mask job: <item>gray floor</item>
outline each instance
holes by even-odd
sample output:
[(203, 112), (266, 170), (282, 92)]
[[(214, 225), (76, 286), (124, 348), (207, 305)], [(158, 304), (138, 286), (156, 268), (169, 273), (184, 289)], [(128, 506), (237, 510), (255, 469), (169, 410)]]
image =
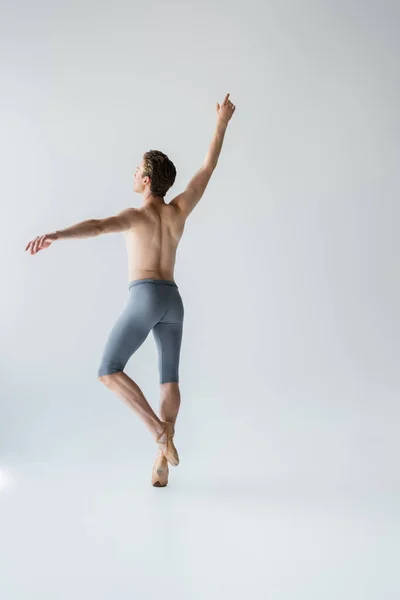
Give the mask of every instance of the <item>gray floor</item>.
[(252, 422), (232, 423), (221, 437), (217, 423), (193, 421), (188, 410), (184, 431), (177, 432), (176, 442), (181, 455), (181, 465), (170, 470), (170, 486), (159, 490), (150, 485), (151, 466), (156, 453), (151, 437), (137, 421), (125, 417), (121, 408), (120, 418), (106, 422), (99, 418), (89, 427), (77, 424), (57, 445), (55, 432), (36, 431), (45, 443), (52, 439), (52, 457), (43, 453), (22, 461), (10, 456), (2, 460), (0, 505), (1, 543), (0, 567), (2, 596), (5, 600), (140, 599), (268, 598), (275, 600), (338, 600), (398, 600), (400, 587), (396, 572), (399, 541), (399, 492), (394, 475), (378, 470), (384, 443), (362, 447), (362, 441), (378, 442), (367, 429), (358, 439), (360, 452), (350, 451), (343, 436), (341, 446), (326, 423), (319, 423), (294, 433), (292, 419), (282, 431), (280, 414), (275, 413), (275, 424), (265, 424), (265, 438), (248, 436)]

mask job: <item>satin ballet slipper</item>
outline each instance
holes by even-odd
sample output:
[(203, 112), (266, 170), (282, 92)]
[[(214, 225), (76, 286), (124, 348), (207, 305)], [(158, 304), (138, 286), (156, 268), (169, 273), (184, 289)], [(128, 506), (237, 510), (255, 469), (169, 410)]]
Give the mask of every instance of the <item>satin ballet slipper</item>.
[(152, 485), (155, 487), (165, 487), (168, 483), (168, 475), (169, 473), (168, 462), (161, 450), (154, 464), (152, 472)]

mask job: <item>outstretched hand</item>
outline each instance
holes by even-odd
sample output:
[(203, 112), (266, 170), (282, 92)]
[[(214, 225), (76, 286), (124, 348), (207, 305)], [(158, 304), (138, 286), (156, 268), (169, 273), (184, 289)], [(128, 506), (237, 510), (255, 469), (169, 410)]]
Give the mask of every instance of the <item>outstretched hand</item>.
[(43, 249), (48, 248), (52, 243), (58, 239), (57, 233), (50, 233), (52, 234), (47, 234), (37, 237), (29, 243), (25, 249), (25, 251), (30, 250), (30, 254), (32, 255)]
[(228, 93), (224, 99), (221, 105), (217, 102), (217, 115), (218, 119), (222, 120), (227, 124), (235, 111), (236, 107), (229, 99), (230, 94)]

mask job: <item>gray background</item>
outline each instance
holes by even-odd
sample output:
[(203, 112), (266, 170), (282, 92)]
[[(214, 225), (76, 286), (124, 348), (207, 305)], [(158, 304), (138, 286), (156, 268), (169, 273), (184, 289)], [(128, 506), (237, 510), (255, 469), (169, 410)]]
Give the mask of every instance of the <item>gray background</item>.
[[(395, 555), (399, 552), (399, 282), (399, 5), (395, 2), (304, 1), (250, 2), (33, 2), (2, 2), (0, 23), (1, 55), (1, 317), (0, 587), (3, 600), (140, 599), (268, 598), (272, 600), (395, 600), (400, 594)], [(215, 106), (229, 91), (237, 109), (228, 129), (220, 160), (205, 195), (188, 220), (178, 253), (175, 277), (186, 307), (181, 364), (182, 402), (175, 439), (182, 459), (165, 490), (151, 488), (150, 479), (157, 448), (143, 423), (95, 377), (106, 336), (125, 303), (128, 279), (123, 235), (60, 242), (32, 257), (23, 250), (32, 238), (86, 219), (110, 216), (128, 206), (140, 206), (141, 197), (132, 193), (132, 174), (146, 149), (162, 149), (175, 162), (179, 175), (166, 200), (180, 192), (203, 161), (215, 127)], [(151, 335), (126, 368), (157, 410), (159, 393), (155, 346)]]

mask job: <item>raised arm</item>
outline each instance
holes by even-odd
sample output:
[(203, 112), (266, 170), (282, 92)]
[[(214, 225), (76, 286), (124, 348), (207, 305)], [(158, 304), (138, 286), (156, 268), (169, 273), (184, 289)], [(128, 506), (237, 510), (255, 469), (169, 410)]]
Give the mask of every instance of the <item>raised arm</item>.
[(220, 106), (217, 102), (217, 125), (210, 146), (203, 164), (190, 181), (185, 190), (171, 201), (170, 204), (177, 207), (182, 213), (186, 219), (195, 207), (203, 195), (213, 172), (217, 165), (227, 127), (230, 120), (236, 108), (229, 99), (229, 92)]

